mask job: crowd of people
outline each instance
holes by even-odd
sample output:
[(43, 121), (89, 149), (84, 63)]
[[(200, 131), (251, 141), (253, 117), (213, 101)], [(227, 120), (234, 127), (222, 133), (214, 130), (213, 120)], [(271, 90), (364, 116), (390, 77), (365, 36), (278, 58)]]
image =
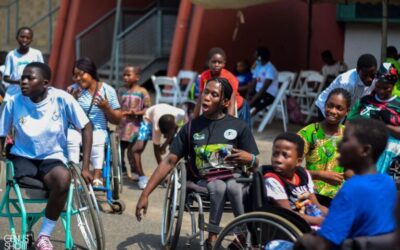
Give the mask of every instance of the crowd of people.
[[(147, 89), (139, 85), (141, 70), (138, 66), (127, 65), (123, 71), (123, 86), (117, 90), (99, 79), (95, 63), (89, 58), (80, 58), (74, 64), (72, 71), (72, 84), (65, 91), (51, 87), (51, 69), (44, 63), (41, 52), (30, 47), (34, 32), (26, 26), (18, 30), (16, 40), (20, 46), (7, 54), (2, 79), (5, 84), (0, 120), (0, 149), (14, 165), (16, 179), (26, 176), (35, 177), (44, 182), (50, 193), (43, 221), (35, 245), (36, 249), (53, 249), (50, 239), (66, 200), (71, 175), (66, 168), (67, 161), (82, 163), (82, 176), (88, 184), (103, 186), (102, 173), (105, 158), (104, 149), (108, 141), (108, 123), (116, 124), (124, 159), (125, 152), (129, 161), (123, 167), (132, 181), (137, 181), (142, 192), (136, 206), (136, 218), (141, 221), (149, 205), (148, 199), (153, 190), (163, 182), (182, 157), (187, 161), (189, 187), (208, 194), (210, 198), (209, 225), (219, 226), (226, 200), (230, 201), (235, 217), (245, 213), (243, 201), (244, 185), (235, 181), (240, 177), (261, 170), (264, 177), (266, 193), (272, 205), (294, 211), (311, 225), (317, 233), (305, 235), (292, 245), (287, 242), (270, 242), (266, 249), (329, 249), (340, 246), (346, 238), (387, 234), (396, 231), (395, 210), (398, 192), (394, 180), (388, 174), (390, 168), (400, 157), (400, 132), (399, 65), (397, 51), (394, 47), (388, 47), (388, 59), (379, 66), (374, 55), (366, 54), (359, 56), (356, 69), (347, 70), (346, 64), (334, 59), (330, 51), (323, 51), (322, 58), (325, 63), (322, 73), (327, 81), (327, 86), (315, 103), (319, 112), (318, 119), (295, 133), (289, 132), (278, 135), (273, 141), (271, 165), (260, 166), (258, 148), (252, 132), (252, 117), (269, 106), (275, 99), (279, 89), (278, 72), (272, 63), (268, 48), (257, 48), (253, 65), (244, 60), (238, 62), (233, 74), (225, 68), (227, 57), (222, 48), (212, 48), (208, 55), (208, 69), (201, 73), (198, 83), (199, 94), (193, 113), (167, 104), (152, 105), (151, 97)], [(144, 173), (141, 158), (148, 140), (153, 140), (154, 155), (158, 165), (149, 180)], [(210, 232), (205, 244), (211, 250), (218, 235)]]

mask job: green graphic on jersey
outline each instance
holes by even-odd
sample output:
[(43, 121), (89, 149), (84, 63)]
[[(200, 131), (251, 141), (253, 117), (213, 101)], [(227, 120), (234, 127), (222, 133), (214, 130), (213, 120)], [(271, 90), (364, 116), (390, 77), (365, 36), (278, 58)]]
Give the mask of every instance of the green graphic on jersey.
[(232, 145), (226, 144), (211, 144), (209, 145), (203, 145), (195, 148), (195, 164), (201, 175), (204, 175), (208, 170), (216, 168), (233, 168), (233, 166), (224, 162), (224, 158), (231, 153)]

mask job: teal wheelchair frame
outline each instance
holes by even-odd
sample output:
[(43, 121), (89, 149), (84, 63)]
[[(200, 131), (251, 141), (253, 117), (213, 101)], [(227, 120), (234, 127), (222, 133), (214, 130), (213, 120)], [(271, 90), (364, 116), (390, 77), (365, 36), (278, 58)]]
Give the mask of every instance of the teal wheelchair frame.
[[(10, 234), (7, 243), (12, 245), (10, 249), (26, 249), (34, 242), (32, 228), (45, 214), (44, 208), (39, 212), (28, 212), (24, 206), (28, 204), (46, 204), (48, 192), (44, 187), (43, 183), (37, 179), (26, 177), (21, 178), (26, 180), (35, 182), (43, 186), (34, 185), (23, 183), (14, 179), (14, 171), (13, 162), (6, 160), (6, 188), (0, 203), (0, 217), (4, 217), (8, 219)], [(80, 174), (80, 167), (70, 162), (68, 166), (72, 176), (66, 203), (65, 208), (60, 216), (65, 233), (65, 249), (72, 249), (75, 247), (71, 227), (72, 218), (75, 217), (85, 243), (88, 249), (97, 249), (101, 250), (105, 249), (105, 242), (103, 226), (94, 204), (91, 198), (86, 184)], [(18, 233), (13, 219), (21, 218), (21, 229)], [(10, 197), (13, 192), (16, 198)]]

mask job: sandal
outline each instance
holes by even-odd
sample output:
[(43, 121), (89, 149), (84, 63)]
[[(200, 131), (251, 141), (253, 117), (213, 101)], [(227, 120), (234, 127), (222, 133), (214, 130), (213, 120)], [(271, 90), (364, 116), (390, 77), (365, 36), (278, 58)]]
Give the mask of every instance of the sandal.
[(94, 187), (99, 187), (103, 186), (103, 184), (102, 180), (98, 179), (94, 179), (92, 185)]

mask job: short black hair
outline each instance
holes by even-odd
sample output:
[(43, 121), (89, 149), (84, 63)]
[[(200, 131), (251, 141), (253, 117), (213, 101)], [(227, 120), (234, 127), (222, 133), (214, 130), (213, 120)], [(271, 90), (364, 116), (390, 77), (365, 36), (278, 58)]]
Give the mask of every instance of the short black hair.
[(397, 47), (392, 46), (388, 46), (386, 51), (387, 57), (393, 57), (393, 55), (396, 59), (398, 56), (398, 52), (396, 48)]
[(90, 58), (86, 57), (79, 59), (75, 62), (74, 68), (75, 67), (87, 73), (94, 79), (97, 81), (99, 81), (98, 73), (97, 72), (97, 68), (95, 64)]
[(330, 50), (326, 50), (321, 53), (321, 57), (324, 58), (328, 59), (333, 60), (333, 56)]
[(208, 60), (210, 60), (214, 55), (219, 54), (223, 57), (226, 62), (226, 55), (225, 51), (222, 48), (216, 47), (211, 49), (210, 50), (208, 53)]
[(140, 75), (142, 71), (142, 68), (139, 66), (135, 66), (128, 64), (124, 67), (124, 69), (128, 68), (132, 68), (135, 74)]
[(372, 67), (377, 67), (377, 61), (375, 57), (371, 54), (363, 54), (358, 58), (357, 65), (357, 70), (364, 70), (368, 69)]
[(16, 37), (17, 39), (18, 37), (23, 30), (28, 30), (31, 34), (33, 39), (33, 31), (30, 27), (24, 26), (22, 27), (21, 27), (17, 30)]
[(228, 99), (229, 101), (231, 97), (233, 92), (233, 89), (229, 82), (226, 78), (219, 77), (215, 77), (207, 81), (206, 85), (210, 82), (214, 81), (220, 83), (221, 85), (221, 93), (225, 100)]
[(325, 106), (327, 102), (331, 96), (336, 95), (342, 95), (344, 98), (346, 102), (347, 108), (350, 108), (351, 106), (351, 94), (346, 90), (342, 88), (335, 88), (337, 89), (333, 89), (328, 95), (325, 104)]
[(274, 144), (279, 140), (284, 140), (292, 143), (296, 145), (297, 153), (298, 157), (302, 158), (304, 154), (304, 141), (298, 134), (291, 132), (280, 133), (274, 140), (273, 143)]
[(389, 136), (389, 132), (385, 124), (381, 121), (374, 119), (358, 118), (350, 121), (347, 127), (351, 127), (353, 134), (358, 141), (360, 143), (364, 145), (371, 145), (372, 151), (372, 157), (374, 162), (376, 163), (381, 155), (384, 151), (387, 145), (388, 138)]
[(257, 56), (258, 56), (259, 58), (260, 56), (263, 61), (269, 61), (270, 59), (270, 52), (268, 48), (264, 47), (260, 47), (256, 49)]
[(176, 125), (175, 118), (173, 115), (169, 114), (164, 114), (166, 115), (161, 116), (158, 122), (158, 125), (162, 134), (168, 134), (172, 131), (176, 129)]
[(50, 81), (51, 79), (51, 70), (49, 66), (47, 64), (39, 62), (31, 62), (33, 63), (29, 63), (25, 68), (35, 68), (39, 69), (41, 74), (44, 79)]

